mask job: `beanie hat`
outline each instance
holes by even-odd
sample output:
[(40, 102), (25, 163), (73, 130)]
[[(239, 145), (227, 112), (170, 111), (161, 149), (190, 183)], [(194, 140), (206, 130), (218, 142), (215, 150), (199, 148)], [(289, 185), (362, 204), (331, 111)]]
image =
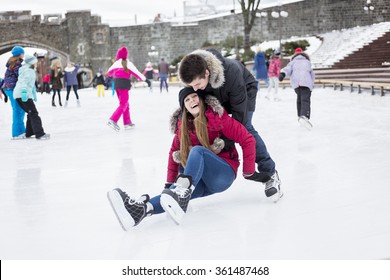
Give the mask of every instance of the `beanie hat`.
[(279, 50), (275, 50), (274, 53), (274, 55), (277, 55), (275, 56), (280, 55), (280, 51)]
[(193, 93), (196, 93), (196, 91), (194, 91), (192, 87), (186, 87), (181, 90), (180, 89), (179, 96), (179, 103), (182, 110), (184, 107), (184, 99), (189, 95)]
[(23, 48), (19, 46), (16, 46), (12, 48), (11, 52), (14, 57), (18, 57), (19, 55), (24, 54), (24, 50)]
[(35, 64), (38, 61), (36, 57), (32, 55), (26, 54), (24, 60), (25, 64), (31, 65), (30, 66)]
[(296, 48), (295, 53), (301, 53), (302, 52), (302, 48)]
[(124, 59), (126, 60), (128, 55), (128, 51), (126, 47), (123, 47), (121, 48), (117, 51), (116, 60), (120, 59)]

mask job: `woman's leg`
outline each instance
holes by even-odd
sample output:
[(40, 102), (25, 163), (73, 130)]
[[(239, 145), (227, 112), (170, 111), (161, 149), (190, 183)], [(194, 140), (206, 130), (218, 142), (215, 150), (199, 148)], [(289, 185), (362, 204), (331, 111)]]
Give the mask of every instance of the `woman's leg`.
[(119, 101), (119, 105), (110, 118), (112, 120), (117, 123), (119, 119), (128, 108), (128, 90), (126, 89), (116, 89), (116, 91)]
[(5, 92), (9, 99), (11, 103), (12, 109), (12, 114), (13, 118), (12, 125), (12, 137), (16, 137), (26, 132), (26, 128), (24, 122), (25, 111), (24, 111), (13, 97), (13, 89), (5, 89)]
[[(201, 146), (196, 146), (191, 149), (186, 166), (183, 174), (192, 176), (192, 182), (195, 187), (194, 191), (192, 194), (191, 199), (207, 196), (216, 193), (222, 192), (229, 188), (235, 179), (236, 174), (229, 164), (209, 150)], [(155, 215), (164, 211), (160, 204), (160, 195), (152, 198), (150, 201), (153, 206)]]

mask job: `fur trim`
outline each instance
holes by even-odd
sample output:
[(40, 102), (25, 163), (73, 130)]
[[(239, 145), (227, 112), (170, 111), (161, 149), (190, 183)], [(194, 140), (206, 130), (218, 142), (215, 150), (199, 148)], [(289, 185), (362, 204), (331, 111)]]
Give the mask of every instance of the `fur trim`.
[(191, 54), (195, 54), (200, 56), (204, 58), (205, 59), (208, 66), (208, 70), (210, 71), (209, 82), (212, 88), (217, 88), (221, 87), (224, 83), (225, 82), (224, 69), (222, 63), (215, 55), (208, 51), (204, 50), (196, 50), (191, 53)]
[[(211, 95), (206, 95), (205, 99), (205, 103), (210, 106), (213, 110), (215, 112), (221, 117), (223, 116), (225, 110), (217, 98)], [(175, 110), (170, 119), (170, 130), (174, 135), (176, 132), (178, 120), (182, 113), (181, 109), (179, 108)]]

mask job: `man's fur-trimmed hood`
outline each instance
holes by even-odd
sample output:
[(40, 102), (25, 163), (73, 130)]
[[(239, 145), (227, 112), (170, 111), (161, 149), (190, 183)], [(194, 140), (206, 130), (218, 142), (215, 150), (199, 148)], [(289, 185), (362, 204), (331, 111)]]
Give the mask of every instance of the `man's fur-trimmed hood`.
[[(219, 115), (221, 118), (224, 112), (224, 108), (223, 107), (217, 98), (211, 95), (206, 95), (205, 99), (205, 103), (211, 107), (213, 111)], [(182, 112), (180, 108), (178, 108), (172, 115), (170, 119), (170, 131), (174, 134), (175, 134), (177, 127), (178, 121), (181, 116)]]
[[(192, 54), (199, 55), (205, 59), (210, 73), (209, 79), (209, 83), (211, 87), (216, 89), (220, 87), (224, 84), (225, 80), (224, 72), (224, 68), (221, 61), (212, 53), (208, 51), (204, 50), (196, 50), (191, 53)], [(179, 78), (181, 81), (180, 75), (179, 73)]]

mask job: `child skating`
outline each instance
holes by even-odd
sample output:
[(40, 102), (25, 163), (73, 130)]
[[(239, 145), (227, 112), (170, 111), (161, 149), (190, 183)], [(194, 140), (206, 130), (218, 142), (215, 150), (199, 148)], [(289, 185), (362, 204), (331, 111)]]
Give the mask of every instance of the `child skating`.
[(120, 127), (118, 124), (118, 120), (122, 115), (124, 128), (125, 130), (133, 128), (134, 124), (131, 119), (130, 112), (129, 96), (129, 92), (131, 88), (131, 83), (130, 79), (132, 75), (139, 80), (145, 81), (145, 76), (135, 67), (133, 63), (128, 60), (128, 51), (126, 47), (122, 47), (117, 51), (116, 60), (114, 64), (108, 69), (107, 76), (112, 76), (114, 80), (114, 84), (115, 90), (119, 100), (119, 105), (110, 118), (107, 124), (116, 131), (120, 131)]

